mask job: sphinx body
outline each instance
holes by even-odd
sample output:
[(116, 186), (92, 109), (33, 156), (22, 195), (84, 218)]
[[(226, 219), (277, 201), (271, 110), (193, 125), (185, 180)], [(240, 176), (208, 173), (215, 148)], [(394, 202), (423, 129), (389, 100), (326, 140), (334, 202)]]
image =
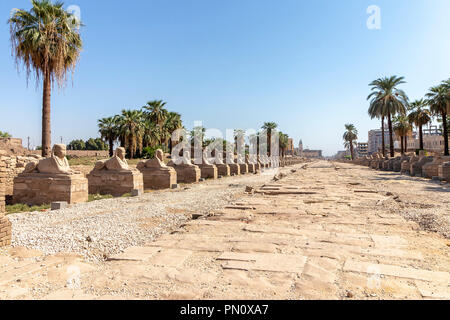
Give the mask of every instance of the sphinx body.
[(164, 163), (164, 154), (162, 150), (158, 149), (155, 154), (154, 158), (146, 161), (142, 161), (137, 165), (137, 169), (143, 174), (144, 188), (147, 189), (162, 189), (173, 188), (177, 183), (177, 174), (176, 170), (172, 167), (168, 166)]
[(110, 159), (97, 162), (94, 168), (87, 176), (89, 183), (89, 194), (95, 194), (112, 195), (117, 197), (138, 190), (143, 191), (143, 178), (141, 173), (137, 170), (129, 168), (125, 155), (126, 154), (125, 149), (120, 147), (116, 151), (114, 156)]
[(49, 204), (53, 202), (62, 201), (70, 204), (84, 202), (88, 201), (88, 181), (81, 173), (70, 168), (66, 155), (66, 146), (62, 144), (58, 144), (53, 147), (51, 157), (37, 161), (28, 163), (25, 168), (24, 172), (18, 175), (14, 180), (13, 203), (24, 203), (30, 205), (36, 205)]

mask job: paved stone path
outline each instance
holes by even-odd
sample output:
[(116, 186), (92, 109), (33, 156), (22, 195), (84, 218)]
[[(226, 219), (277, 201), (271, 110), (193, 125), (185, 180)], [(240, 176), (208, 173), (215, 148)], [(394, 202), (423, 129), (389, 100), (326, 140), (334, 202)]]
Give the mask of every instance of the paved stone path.
[(426, 225), (407, 220), (400, 214), (411, 206), (422, 204), (425, 211), (433, 209), (433, 215), (444, 215), (450, 212), (449, 188), (421, 179), (400, 179), (398, 175), (376, 172), (363, 167), (319, 161), (308, 165), (305, 170), (299, 165), (284, 179), (258, 188), (254, 194), (247, 194), (207, 218), (190, 221), (174, 233), (165, 235), (143, 247), (132, 247), (100, 264), (86, 264), (79, 257), (67, 255), (39, 258), (39, 253), (23, 249), (16, 249), (0, 256), (0, 298), (87, 299), (379, 299), (450, 299), (450, 241), (439, 233), (428, 231)]

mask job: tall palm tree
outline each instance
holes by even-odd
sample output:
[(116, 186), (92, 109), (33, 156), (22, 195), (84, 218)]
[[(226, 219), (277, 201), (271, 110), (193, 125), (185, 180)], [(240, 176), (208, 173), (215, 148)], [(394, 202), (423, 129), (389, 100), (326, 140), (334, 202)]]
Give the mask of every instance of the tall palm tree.
[(408, 117), (406, 116), (400, 115), (402, 116), (395, 117), (394, 120), (394, 131), (399, 138), (400, 136), (401, 144), (401, 150), (402, 156), (407, 150), (407, 136), (411, 134), (412, 128), (411, 124)]
[(411, 111), (408, 116), (409, 122), (417, 127), (419, 132), (420, 150), (424, 150), (423, 133), (423, 126), (431, 121), (431, 115), (430, 111), (426, 108), (427, 104), (426, 104), (425, 100), (421, 99), (422, 100), (417, 100), (411, 103), (409, 108)]
[(120, 131), (124, 141), (125, 146), (128, 150), (129, 155), (132, 160), (138, 150), (142, 153), (143, 143), (143, 123), (142, 119), (143, 115), (142, 111), (136, 110), (123, 110), (120, 121)]
[(109, 153), (111, 158), (114, 154), (114, 142), (118, 139), (119, 135), (119, 129), (117, 123), (117, 116), (113, 117), (104, 118), (99, 120), (98, 121), (99, 132), (100, 134), (102, 139), (103, 139), (108, 142), (109, 146)]
[(444, 155), (449, 156), (448, 130), (447, 121), (447, 110), (450, 103), (449, 96), (449, 91), (445, 84), (441, 84), (441, 85), (430, 88), (428, 93), (426, 95), (427, 100), (426, 101), (430, 108), (431, 113), (435, 115), (440, 116), (442, 121), (444, 142)]
[[(152, 100), (154, 101), (149, 101), (146, 106), (142, 107), (145, 113), (150, 121), (154, 121), (159, 127), (161, 133), (163, 130), (163, 125), (167, 118), (168, 112), (165, 108), (166, 104), (167, 103), (162, 100)], [(163, 144), (162, 138), (159, 142), (159, 146)]]
[(262, 128), (267, 134), (267, 147), (269, 156), (271, 156), (271, 136), (273, 131), (277, 129), (278, 125), (274, 122), (266, 122), (262, 127)]
[(345, 142), (345, 146), (349, 149), (350, 149), (352, 161), (353, 160), (355, 159), (354, 154), (354, 146), (356, 142), (358, 139), (358, 132), (354, 125), (352, 124), (346, 124), (345, 127), (346, 131), (343, 136), (343, 138)]
[[(165, 142), (170, 153), (172, 152), (173, 145), (172, 144), (172, 139), (171, 139), (173, 132), (177, 130), (182, 128), (183, 126), (180, 114), (175, 112), (168, 112), (167, 117), (163, 127), (164, 131), (168, 134), (167, 135)], [(179, 141), (174, 141), (177, 142)]]
[(54, 4), (48, 0), (31, 0), (32, 6), (31, 11), (21, 10), (15, 11), (9, 20), (12, 48), (12, 52), (15, 57), (17, 66), (23, 64), (27, 73), (27, 82), (33, 70), (37, 81), (43, 79), (42, 137), (42, 154), (45, 158), (51, 155), (51, 94), (52, 86), (56, 82), (61, 88), (64, 84), (68, 73), (73, 72), (78, 61), (82, 45), (82, 41), (79, 31), (80, 23), (75, 16), (63, 9), (63, 3), (58, 2)]
[(281, 132), (279, 132), (279, 144), (281, 156), (284, 158), (285, 157), (286, 149), (288, 148), (289, 142), (289, 135), (285, 134)]
[[(408, 103), (408, 98), (405, 93), (405, 92), (397, 88), (400, 84), (405, 84), (404, 77), (391, 76), (393, 77), (386, 77), (378, 79), (370, 83), (371, 89), (373, 92), (369, 95), (367, 99), (372, 101), (369, 110), (369, 115), (380, 115), (388, 118), (388, 122), (390, 142), (390, 156), (394, 158), (395, 152), (394, 147), (393, 134), (392, 117), (398, 114), (405, 114)], [(384, 132), (382, 132), (383, 138), (384, 136)]]

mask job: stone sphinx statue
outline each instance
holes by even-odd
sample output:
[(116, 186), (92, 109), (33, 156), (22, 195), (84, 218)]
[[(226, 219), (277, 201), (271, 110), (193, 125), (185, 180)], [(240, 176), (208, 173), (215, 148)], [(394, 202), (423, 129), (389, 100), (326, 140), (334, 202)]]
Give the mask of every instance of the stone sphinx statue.
[(158, 148), (155, 153), (155, 157), (152, 159), (138, 163), (137, 167), (139, 170), (145, 168), (164, 168), (169, 169), (169, 168), (164, 162), (164, 154), (162, 150)]
[(115, 155), (111, 158), (107, 160), (102, 160), (97, 162), (94, 168), (94, 171), (101, 171), (105, 170), (114, 171), (129, 171), (130, 169), (128, 165), (127, 161), (125, 157), (126, 153), (125, 148), (121, 147), (120, 147), (116, 149)]
[(89, 194), (99, 194), (112, 195), (116, 197), (138, 190), (143, 191), (144, 188), (143, 183), (143, 176), (138, 170), (130, 168), (125, 158), (126, 152), (124, 148), (121, 147), (117, 148), (114, 156), (107, 160), (98, 161), (92, 171), (87, 176), (89, 183)]
[(153, 159), (142, 161), (137, 165), (137, 169), (143, 174), (144, 188), (149, 189), (167, 189), (176, 186), (177, 182), (177, 175), (176, 171), (173, 167), (167, 166), (164, 162), (164, 154), (162, 150), (158, 149), (155, 154), (155, 156)]
[(218, 175), (219, 175), (223, 177), (228, 176), (231, 174), (229, 165), (225, 164), (223, 160), (223, 152), (217, 149), (215, 150), (214, 151), (214, 163), (218, 170)]
[(189, 151), (184, 151), (182, 158), (177, 161), (171, 160), (168, 164), (168, 166), (173, 167), (176, 171), (177, 175), (177, 179), (179, 183), (195, 183), (200, 181), (201, 175), (201, 171), (199, 167), (191, 163), (191, 157)]
[(70, 204), (84, 202), (88, 201), (88, 182), (84, 175), (77, 171), (71, 169), (66, 157), (66, 146), (62, 144), (58, 144), (53, 147), (51, 157), (28, 163), (25, 167), (25, 171), (14, 178), (13, 203), (24, 203), (30, 205), (40, 205), (60, 201), (66, 202)]
[(43, 159), (37, 162), (29, 162), (25, 168), (24, 173), (31, 173), (54, 174), (65, 174), (67, 175), (80, 174), (80, 172), (71, 169), (69, 165), (68, 161), (66, 157), (66, 146), (62, 144), (56, 144), (53, 148), (51, 157)]

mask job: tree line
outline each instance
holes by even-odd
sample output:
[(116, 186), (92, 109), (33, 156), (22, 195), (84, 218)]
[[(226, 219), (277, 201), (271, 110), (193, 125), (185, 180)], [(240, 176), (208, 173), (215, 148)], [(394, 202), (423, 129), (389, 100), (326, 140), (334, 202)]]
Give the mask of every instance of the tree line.
[[(450, 110), (450, 79), (443, 81), (438, 85), (431, 87), (422, 99), (415, 100), (411, 102), (405, 92), (398, 87), (406, 83), (405, 78), (396, 76), (378, 78), (369, 84), (372, 92), (367, 99), (370, 103), (368, 114), (372, 119), (377, 118), (381, 120), (382, 142), (382, 155), (386, 156), (385, 126), (387, 121), (389, 136), (389, 150), (391, 158), (395, 156), (394, 141), (394, 133), (400, 138), (401, 152), (403, 155), (407, 150), (408, 137), (412, 135), (414, 126), (416, 127), (419, 135), (419, 150), (424, 150), (423, 127), (431, 122), (435, 119), (441, 123), (442, 133), (444, 140), (444, 155), (449, 156), (449, 135), (448, 130), (450, 126), (450, 118), (448, 117)], [(354, 150), (358, 136), (358, 132), (353, 124), (347, 124), (343, 138), (345, 147), (350, 150), (352, 159), (355, 159)]]

